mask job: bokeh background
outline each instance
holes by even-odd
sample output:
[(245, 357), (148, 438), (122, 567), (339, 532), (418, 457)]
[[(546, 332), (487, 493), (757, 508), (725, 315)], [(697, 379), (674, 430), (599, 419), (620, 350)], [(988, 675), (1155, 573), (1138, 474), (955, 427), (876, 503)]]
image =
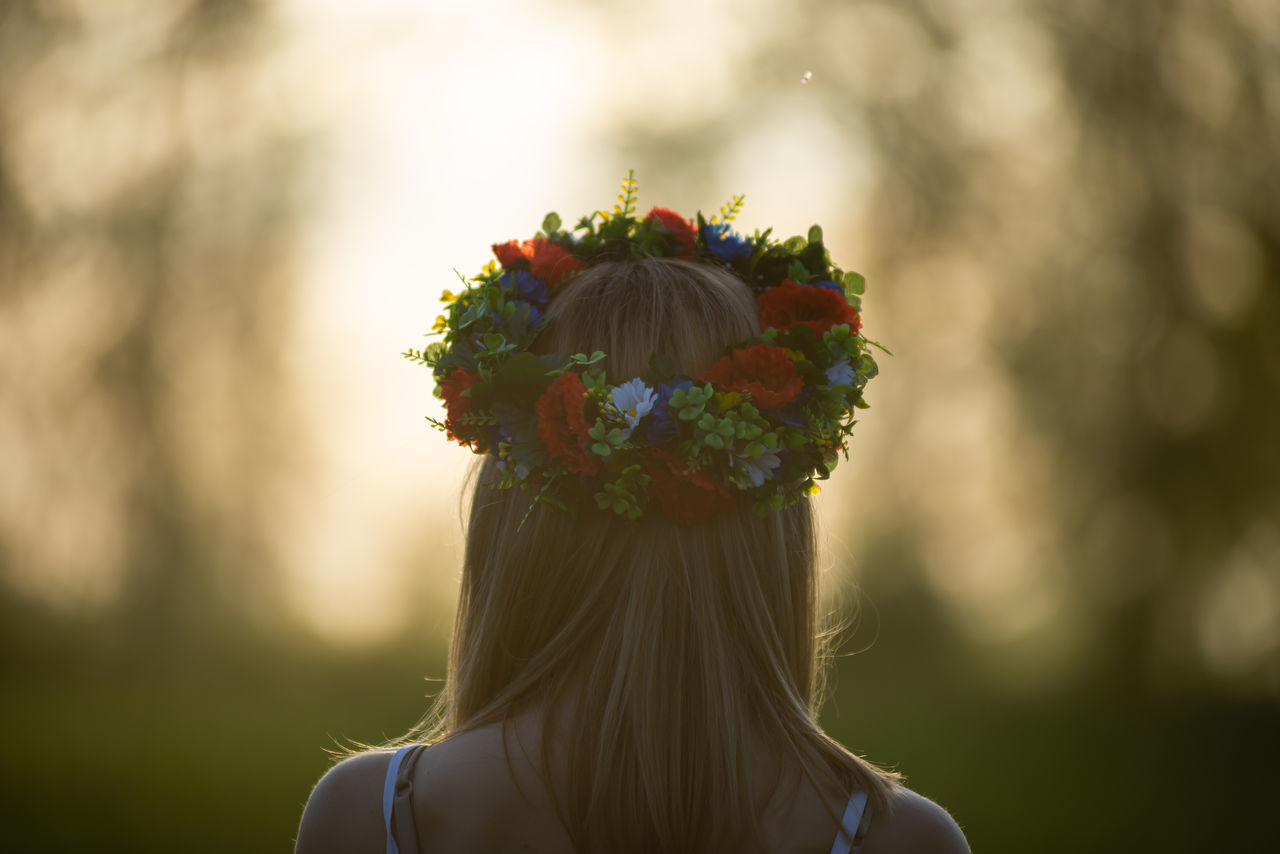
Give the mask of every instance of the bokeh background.
[(439, 684), (459, 568), (460, 490), (467, 462), (421, 419), (437, 412), (428, 372), (399, 358), (432, 324), (440, 291), (485, 263), (490, 242), (529, 236), (549, 209), (570, 217), (611, 205), (618, 181), (635, 167), (643, 204), (711, 212), (736, 192), (748, 198), (738, 226), (796, 235), (821, 222), (836, 261), (867, 275), (866, 329), (892, 348), (847, 462), (820, 498), (832, 608), (859, 603), (823, 718), (832, 733), (951, 809), (977, 852), (1273, 851), (1280, 830), (1280, 16), (1271, 0), (717, 0), (454, 2), (302, 0), (0, 0), (0, 848), (6, 851), (289, 851), (302, 805), (335, 745), (402, 734)]

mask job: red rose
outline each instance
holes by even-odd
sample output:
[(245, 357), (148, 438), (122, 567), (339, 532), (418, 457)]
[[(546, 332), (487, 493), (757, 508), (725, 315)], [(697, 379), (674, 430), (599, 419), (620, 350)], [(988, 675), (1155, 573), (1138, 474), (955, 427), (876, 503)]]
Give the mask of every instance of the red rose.
[(516, 267), (522, 261), (527, 260), (519, 244), (515, 240), (500, 244), (493, 244), (492, 250), (503, 268), (510, 270)]
[(537, 424), (538, 435), (551, 454), (566, 464), (571, 471), (594, 476), (599, 470), (599, 460), (587, 456), (584, 447), (589, 428), (585, 414), (586, 387), (578, 373), (566, 370), (546, 389), (536, 402)]
[(728, 489), (701, 472), (686, 473), (684, 464), (672, 453), (652, 447), (644, 452), (647, 461), (646, 470), (650, 477), (648, 492), (650, 496), (657, 499), (665, 516), (677, 525), (688, 526), (699, 524), (731, 506), (732, 498)]
[(808, 325), (818, 337), (836, 325), (848, 324), (852, 333), (856, 334), (861, 328), (861, 319), (858, 313), (846, 300), (842, 294), (831, 288), (802, 285), (788, 279), (777, 286), (769, 289), (757, 297), (761, 331), (771, 327), (784, 331), (798, 324)]
[(458, 433), (460, 426), (456, 420), (470, 413), (470, 398), (462, 393), (479, 383), (479, 378), (458, 366), (441, 382), (442, 394), (446, 409), (445, 423), (448, 437), (464, 445), (469, 444), (469, 440)]
[(651, 222), (655, 220), (671, 233), (682, 247), (682, 257), (692, 257), (696, 250), (696, 232), (693, 224), (677, 213), (666, 208), (654, 207), (648, 214), (646, 219)]
[(737, 350), (721, 359), (697, 379), (710, 382), (720, 390), (749, 392), (753, 403), (761, 410), (778, 409), (796, 398), (802, 390), (803, 381), (785, 349), (767, 344), (759, 344)]
[(544, 238), (535, 238), (524, 244), (522, 248), (525, 255), (529, 260), (532, 274), (546, 282), (549, 288), (553, 291), (569, 277), (586, 269), (587, 265), (566, 249)]

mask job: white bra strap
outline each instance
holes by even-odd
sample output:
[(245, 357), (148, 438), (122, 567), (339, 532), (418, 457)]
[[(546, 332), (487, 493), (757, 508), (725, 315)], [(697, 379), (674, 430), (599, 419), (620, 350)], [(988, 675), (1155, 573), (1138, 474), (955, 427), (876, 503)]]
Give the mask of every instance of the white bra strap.
[(836, 839), (831, 850), (831, 854), (849, 854), (855, 836), (858, 830), (867, 799), (867, 792), (859, 791), (851, 795), (841, 821), (844, 833), (837, 832)]
[(391, 826), (395, 792), (395, 785), (400, 766), (407, 752), (416, 745), (411, 745), (401, 748), (392, 756), (385, 779), (382, 804), (387, 837), (386, 854), (400, 854)]

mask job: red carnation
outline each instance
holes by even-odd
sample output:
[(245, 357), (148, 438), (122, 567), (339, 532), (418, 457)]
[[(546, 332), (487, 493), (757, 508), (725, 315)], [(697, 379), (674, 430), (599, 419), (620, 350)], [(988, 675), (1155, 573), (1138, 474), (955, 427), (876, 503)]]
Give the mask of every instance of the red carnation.
[(441, 383), (442, 395), (446, 409), (445, 423), (448, 437), (462, 444), (469, 444), (469, 440), (458, 434), (460, 426), (456, 420), (470, 413), (470, 397), (462, 394), (479, 382), (479, 377), (458, 366)]
[(585, 270), (587, 265), (569, 251), (545, 238), (535, 238), (522, 244), (511, 241), (501, 244), (494, 244), (491, 248), (505, 270), (519, 269), (522, 262), (527, 263), (531, 274), (545, 281), (552, 291), (572, 275)]
[(803, 381), (785, 349), (767, 344), (758, 344), (735, 351), (721, 359), (699, 377), (700, 380), (713, 383), (719, 390), (749, 392), (753, 403), (762, 410), (778, 409), (796, 398), (802, 390)]
[(677, 525), (684, 526), (698, 525), (732, 505), (732, 498), (728, 489), (701, 472), (686, 473), (684, 464), (674, 455), (662, 449), (652, 448), (644, 452), (647, 461), (646, 470), (650, 477), (648, 489), (649, 495), (657, 499), (665, 516)]
[(520, 246), (515, 240), (500, 244), (494, 244), (491, 248), (503, 268), (510, 270), (516, 267), (522, 261), (527, 260), (525, 255)]
[(666, 208), (654, 207), (647, 216), (647, 220), (651, 222), (656, 220), (668, 231), (672, 234), (682, 247), (682, 256), (691, 257), (696, 253), (696, 231), (693, 224), (677, 213)]
[(769, 289), (757, 297), (761, 330), (772, 327), (782, 331), (798, 324), (808, 325), (818, 337), (836, 325), (848, 324), (852, 333), (856, 334), (861, 328), (861, 319), (857, 311), (849, 304), (841, 293), (831, 288), (802, 285), (788, 279), (777, 286)]
[(544, 238), (534, 238), (523, 245), (523, 252), (530, 261), (530, 269), (533, 275), (545, 281), (552, 292), (569, 277), (586, 269), (587, 265), (566, 249)]
[(597, 474), (600, 465), (599, 460), (587, 456), (584, 447), (589, 428), (585, 414), (585, 398), (587, 390), (579, 374), (566, 370), (543, 393), (536, 402), (537, 424), (538, 435), (551, 454), (566, 464), (571, 471), (589, 475)]

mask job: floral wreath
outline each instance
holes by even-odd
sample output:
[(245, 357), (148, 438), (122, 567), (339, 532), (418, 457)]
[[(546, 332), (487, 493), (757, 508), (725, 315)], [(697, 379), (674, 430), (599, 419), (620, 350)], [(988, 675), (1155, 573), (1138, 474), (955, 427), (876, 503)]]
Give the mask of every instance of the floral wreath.
[[(636, 181), (630, 172), (612, 212), (596, 211), (567, 232), (556, 213), (548, 214), (532, 240), (493, 245), (498, 264), (491, 262), (459, 292), (441, 295), (448, 306), (428, 335), (443, 334), (443, 339), (402, 355), (432, 368), (447, 417), (427, 421), (476, 453), (497, 455), (500, 474), (491, 487), (522, 487), (533, 500), (571, 513), (588, 502), (634, 521), (655, 505), (678, 525), (698, 525), (732, 504), (735, 492), (747, 495), (760, 515), (795, 503), (830, 475), (865, 403), (862, 390), (878, 369), (868, 345), (884, 348), (860, 334), (863, 276), (832, 266), (819, 226), (782, 242), (770, 240), (771, 229), (745, 238), (729, 229), (745, 198), (737, 195), (708, 222), (699, 212), (694, 223), (667, 209), (655, 207), (644, 217), (635, 216)], [(678, 376), (656, 355), (643, 376), (610, 385), (600, 365), (606, 353), (536, 355), (529, 350), (544, 325), (545, 308), (570, 278), (601, 261), (647, 257), (681, 257), (719, 266), (745, 281), (757, 298), (761, 335), (732, 347), (710, 369), (694, 377)]]

